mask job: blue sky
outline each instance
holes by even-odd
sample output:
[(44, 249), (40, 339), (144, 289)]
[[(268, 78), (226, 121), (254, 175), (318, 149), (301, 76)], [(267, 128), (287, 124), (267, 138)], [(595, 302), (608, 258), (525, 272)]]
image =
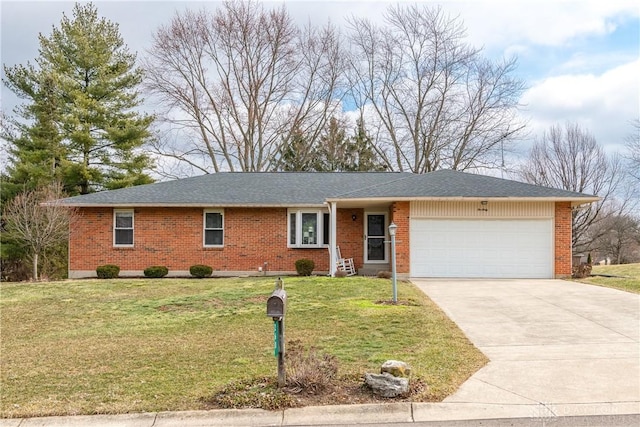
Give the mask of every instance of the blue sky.
[[(592, 133), (608, 152), (622, 152), (624, 138), (633, 131), (629, 121), (640, 118), (640, 2), (632, 0), (579, 0), (567, 1), (535, 0), (485, 0), (471, 1), (417, 2), (442, 6), (445, 10), (462, 19), (467, 29), (468, 42), (477, 47), (483, 47), (487, 56), (494, 59), (516, 55), (518, 60), (517, 74), (524, 79), (528, 88), (522, 98), (522, 116), (529, 124), (529, 138), (520, 144), (523, 151), (528, 143), (550, 126), (568, 121), (577, 122)], [(59, 23), (63, 12), (70, 15), (74, 2), (35, 2), (2, 0), (0, 6), (2, 64), (11, 66), (37, 57), (38, 33), (49, 34), (52, 26)], [(99, 13), (120, 25), (121, 32), (130, 49), (142, 56), (151, 43), (151, 35), (158, 26), (168, 22), (175, 10), (187, 8), (215, 8), (218, 2), (96, 1)], [(389, 3), (369, 0), (350, 1), (284, 0), (293, 18), (301, 23), (309, 21), (323, 25), (328, 18), (336, 25), (344, 24), (345, 18), (353, 14), (378, 20)], [(2, 87), (2, 110), (9, 114), (17, 101), (13, 94)], [(264, 2), (278, 6), (282, 2)]]

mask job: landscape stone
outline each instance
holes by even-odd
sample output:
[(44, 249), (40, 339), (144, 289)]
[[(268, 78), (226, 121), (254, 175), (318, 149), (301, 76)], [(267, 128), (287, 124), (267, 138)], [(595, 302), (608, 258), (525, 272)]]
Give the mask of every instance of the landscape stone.
[(380, 374), (365, 373), (365, 382), (372, 390), (374, 394), (384, 397), (395, 397), (409, 392), (409, 382), (408, 378), (396, 377), (387, 372), (385, 372)]
[(382, 364), (381, 369), (381, 373), (387, 372), (395, 377), (409, 377), (411, 372), (410, 366), (406, 363), (401, 361), (393, 360), (388, 360)]

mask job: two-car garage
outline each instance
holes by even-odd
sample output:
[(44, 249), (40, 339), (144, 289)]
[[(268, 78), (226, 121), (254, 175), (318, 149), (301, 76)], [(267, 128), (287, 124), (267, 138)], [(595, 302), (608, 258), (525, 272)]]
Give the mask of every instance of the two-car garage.
[(412, 202), (410, 225), (410, 268), (412, 277), (476, 278), (550, 278), (554, 276), (553, 267), (554, 235), (552, 203), (487, 203), (483, 204), (470, 202), (428, 203)]

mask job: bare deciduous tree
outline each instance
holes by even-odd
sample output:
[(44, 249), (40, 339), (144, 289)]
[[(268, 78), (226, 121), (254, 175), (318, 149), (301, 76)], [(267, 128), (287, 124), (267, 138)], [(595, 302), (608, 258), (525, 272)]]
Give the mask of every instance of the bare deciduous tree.
[(626, 144), (628, 151), (627, 155), (629, 175), (639, 182), (640, 182), (640, 119), (637, 119), (632, 122), (633, 131), (626, 139)]
[(627, 214), (623, 215), (612, 215), (602, 221), (599, 228), (603, 229), (596, 234), (599, 236), (595, 243), (595, 247), (600, 254), (608, 259), (613, 264), (620, 264), (640, 261), (640, 221), (630, 215)]
[(316, 139), (326, 120), (339, 106), (339, 85), (345, 63), (341, 51), (338, 31), (329, 24), (321, 29), (309, 26), (301, 30), (295, 25), (284, 8), (267, 10), (258, 2), (226, 1), (212, 14), (204, 10), (197, 12), (189, 11), (177, 14), (169, 25), (160, 28), (154, 35), (154, 42), (145, 64), (147, 75), (146, 87), (168, 107), (164, 121), (184, 133), (178, 141), (165, 138), (157, 148), (159, 154), (173, 158), (203, 172), (217, 172), (223, 170), (257, 171), (275, 169), (281, 145), (287, 142), (294, 129)]
[(480, 51), (472, 48), (464, 42), (464, 29), (460, 20), (449, 18), (441, 9), (415, 5), (405, 6), (390, 6), (384, 17), (384, 26), (376, 26), (367, 19), (351, 18), (350, 23), (352, 45), (350, 75), (349, 79), (353, 97), (358, 107), (372, 111), (377, 123), (369, 119), (368, 123), (374, 126), (373, 133), (378, 154), (384, 158), (389, 169), (422, 173), (444, 168), (460, 170), (477, 167), (491, 167), (497, 165), (502, 145), (515, 138), (524, 126), (516, 119), (517, 102), (523, 90), (523, 83), (511, 75), (516, 65), (515, 59), (496, 64), (483, 58)]
[(61, 185), (57, 184), (37, 190), (26, 191), (18, 195), (7, 204), (3, 216), (3, 220), (6, 231), (14, 240), (21, 243), (29, 251), (32, 263), (32, 274), (33, 280), (37, 281), (39, 277), (38, 272), (38, 265), (40, 256), (53, 247), (66, 241), (68, 237), (69, 226), (77, 214), (74, 209), (64, 206), (57, 201), (64, 197)]
[(605, 230), (601, 227), (595, 227), (598, 222), (614, 214), (621, 214), (625, 209), (626, 205), (615, 200), (616, 192), (624, 178), (622, 163), (618, 155), (607, 156), (594, 137), (588, 131), (581, 129), (578, 124), (567, 123), (564, 127), (559, 125), (552, 126), (532, 147), (527, 160), (520, 168), (519, 175), (523, 180), (529, 183), (599, 196), (601, 201), (573, 210), (573, 247), (577, 250), (588, 250), (592, 242), (599, 238), (599, 233), (595, 230)]

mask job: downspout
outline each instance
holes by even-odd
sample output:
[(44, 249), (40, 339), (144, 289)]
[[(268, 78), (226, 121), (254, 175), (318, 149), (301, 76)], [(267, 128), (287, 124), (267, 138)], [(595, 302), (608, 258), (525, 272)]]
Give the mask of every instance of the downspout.
[(337, 270), (337, 252), (336, 247), (337, 231), (337, 202), (329, 202), (330, 218), (330, 242), (329, 246), (330, 258), (330, 266), (329, 271), (331, 277), (335, 277), (335, 274)]

